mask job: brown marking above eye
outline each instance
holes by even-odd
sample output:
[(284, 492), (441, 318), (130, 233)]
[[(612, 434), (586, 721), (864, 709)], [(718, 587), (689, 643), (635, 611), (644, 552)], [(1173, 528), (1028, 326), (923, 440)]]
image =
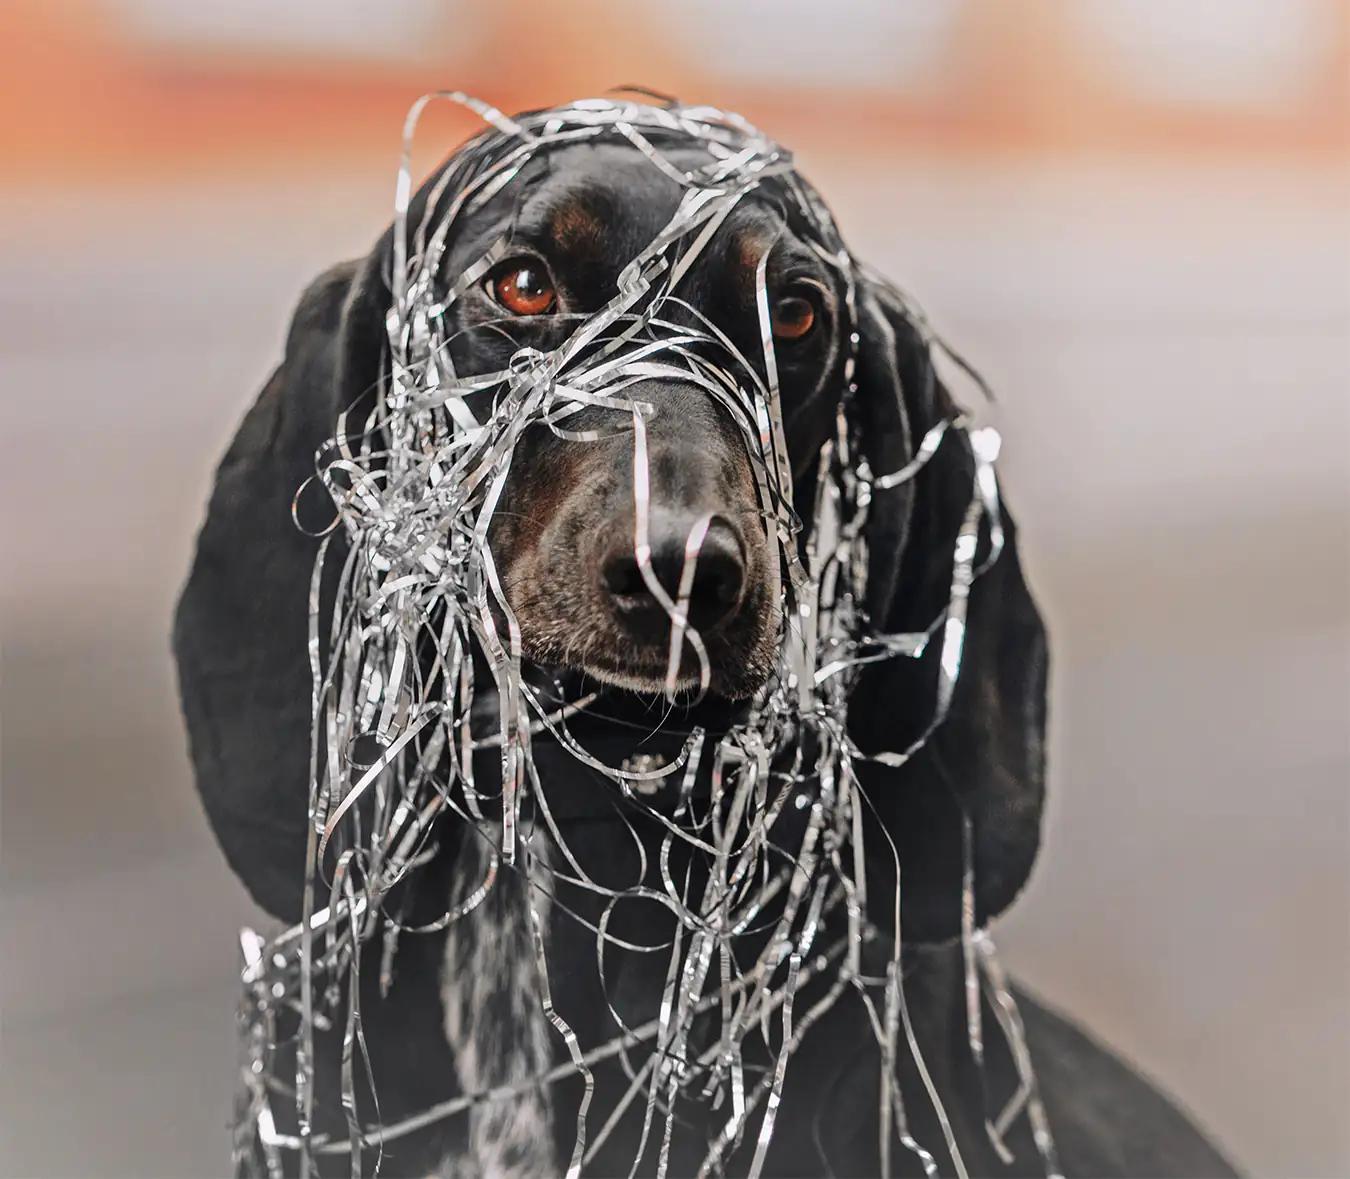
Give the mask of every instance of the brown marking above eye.
[(578, 199), (572, 198), (559, 207), (550, 220), (549, 226), (553, 240), (560, 249), (571, 251), (584, 250), (599, 250), (604, 234), (604, 224), (600, 216)]
[(735, 241), (735, 249), (739, 272), (746, 287), (753, 295), (759, 263), (765, 251), (771, 248), (774, 240), (772, 235), (758, 227), (737, 233)]
[(809, 298), (803, 295), (789, 293), (775, 301), (771, 310), (771, 318), (773, 334), (778, 340), (795, 341), (803, 338), (810, 333), (815, 324), (816, 316), (815, 306)]
[(546, 269), (540, 264), (524, 258), (507, 263), (497, 271), (490, 283), (492, 297), (504, 308), (517, 316), (538, 316), (548, 311), (556, 304), (556, 294)]
[[(770, 290), (770, 321), (774, 337), (781, 341), (790, 343), (804, 338), (812, 332), (818, 319), (819, 300), (810, 290), (815, 284), (798, 281), (790, 284), (783, 294), (774, 299)], [(747, 299), (753, 305), (757, 292), (759, 268), (766, 252), (773, 249), (780, 234), (761, 226), (756, 226), (736, 234), (733, 246), (738, 278)]]

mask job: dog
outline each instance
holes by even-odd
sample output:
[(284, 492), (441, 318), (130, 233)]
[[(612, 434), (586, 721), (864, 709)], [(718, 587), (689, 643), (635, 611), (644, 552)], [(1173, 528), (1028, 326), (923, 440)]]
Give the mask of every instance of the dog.
[[(691, 655), (668, 664), (669, 616), (635, 553), (635, 463), (630, 439), (604, 433), (579, 446), (538, 427), (521, 436), (488, 538), (530, 670), (563, 693), (596, 684), (605, 706), (576, 720), (577, 737), (609, 765), (638, 756), (670, 761), (693, 726), (725, 733), (772, 674), (782, 621), (770, 546), (749, 457), (730, 419), (692, 381), (646, 379), (650, 569), (673, 597), (690, 535), (706, 527), (688, 593), (688, 618), (706, 643), (706, 694)], [(343, 410), (366, 405), (382, 381), (395, 240), (391, 227), (366, 258), (329, 269), (301, 297), (279, 367), (244, 420), (221, 465), (173, 630), (182, 699), (200, 795), (226, 856), (261, 907), (291, 923), (300, 920), (309, 824), (311, 670), (306, 641), (317, 541), (295, 528), (291, 508)], [(1048, 659), (1045, 629), (1022, 574), (1013, 522), (1005, 514), (1003, 552), (970, 589), (964, 665), (946, 719), (905, 765), (859, 762), (857, 774), (873, 809), (862, 836), (871, 924), (888, 928), (901, 875), (904, 991), (912, 1051), (894, 1062), (914, 1150), (891, 1152), (893, 1174), (937, 1172), (1003, 1176), (1044, 1173), (1043, 1146), (1023, 1119), (995, 1142), (988, 1094), (1018, 1089), (1016, 1043), (991, 1042), (977, 1066), (968, 1041), (962, 932), (963, 864), (972, 864), (974, 921), (982, 927), (1008, 908), (1025, 884), (1038, 851), (1043, 803)], [(766, 295), (794, 504), (809, 503), (846, 384), (862, 415), (864, 458), (873, 473), (903, 468), (927, 430), (958, 411), (936, 372), (925, 332), (897, 290), (867, 271), (849, 292), (767, 184), (734, 207), (681, 280), (682, 300), (745, 356), (761, 343), (760, 289)], [(613, 297), (621, 270), (670, 222), (681, 188), (631, 143), (605, 140), (550, 147), (457, 221), (443, 269), (459, 275), (505, 232), (511, 248), (454, 302), (448, 339), (457, 374), (502, 372), (523, 348), (545, 354)], [(376, 938), (362, 950), (361, 1008), (372, 1079), (361, 1090), (391, 1125), (457, 1096), (542, 1075), (562, 1056), (538, 1017), (541, 996), (518, 880), (504, 879), (466, 922), (400, 939), (390, 961)], [(1067, 1022), (1020, 994), (1021, 1017), (1062, 1169), (1068, 1176), (1231, 1175), (1233, 1169), (1169, 1101)], [(879, 1069), (866, 1011), (841, 1002), (814, 1026), (791, 1061), (763, 1175), (880, 1175)], [(948, 602), (952, 540), (967, 505), (976, 460), (969, 447), (944, 446), (919, 480), (875, 490), (867, 525), (866, 615), (885, 633), (921, 632)], [(436, 1120), (384, 1144), (377, 1155), (384, 1174), (505, 1177), (563, 1174), (582, 1091), (574, 1078)], [(546, 917), (553, 1004), (580, 1040), (597, 1044), (614, 1033), (609, 1009), (639, 1011), (660, 1001), (662, 972), (639, 965), (601, 980), (590, 930), (601, 917), (598, 897), (560, 888)], [(597, 882), (631, 880), (649, 854), (640, 825), (606, 779), (544, 738), (535, 758), (567, 846)], [(939, 651), (864, 667), (849, 706), (848, 733), (863, 752), (903, 749), (924, 732)], [(402, 887), (403, 921), (416, 927), (464, 900), (487, 870), (481, 841), (447, 815), (434, 854)], [(342, 1137), (346, 1128), (336, 1080), (343, 1048), (341, 1027), (317, 1036), (315, 1131)], [(723, 1116), (684, 1109), (670, 1147), (670, 1174), (693, 1174)], [(617, 1121), (584, 1169), (587, 1175), (627, 1174), (639, 1141), (640, 1111)], [(596, 1108), (613, 1108), (628, 1086), (622, 1061), (595, 1068)], [(676, 169), (707, 162), (700, 146), (672, 144), (665, 155)], [(440, 172), (412, 200), (410, 224), (424, 213)], [(724, 1161), (727, 1174), (745, 1173), (753, 1142)], [(583, 431), (604, 415), (585, 409), (568, 426)], [(332, 611), (332, 578), (319, 584), (320, 608)], [(346, 1159), (318, 1159), (320, 1174), (350, 1166)], [(679, 696), (653, 710), (672, 677)]]

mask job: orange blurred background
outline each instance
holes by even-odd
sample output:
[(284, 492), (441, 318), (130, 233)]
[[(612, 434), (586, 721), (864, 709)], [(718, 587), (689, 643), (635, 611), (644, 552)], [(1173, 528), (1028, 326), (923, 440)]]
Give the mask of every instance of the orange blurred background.
[(503, 110), (523, 109), (628, 81), (680, 95), (715, 93), (726, 108), (756, 111), (759, 123), (790, 125), (797, 139), (826, 135), (886, 149), (915, 147), (970, 154), (1114, 152), (1252, 154), (1299, 160), (1342, 156), (1346, 142), (1350, 7), (1335, 0), (1166, 4), (1135, 0), (914, 0), (901, 4), (740, 3), (579, 0), (565, 6), (513, 0), (490, 4), (427, 0), (381, 5), (349, 0), (272, 5), (253, 0), (212, 7), (157, 0), (11, 0), (3, 31), (14, 52), (5, 67), (10, 94), (0, 133), (10, 174), (132, 176), (356, 154), (385, 147), (412, 93), (446, 86), (490, 95)]
[[(167, 647), (169, 618), (217, 456), (274, 362), (299, 290), (333, 260), (366, 252), (389, 218), (401, 123), (409, 101), (428, 88), (468, 89), (507, 110), (546, 105), (630, 83), (738, 110), (794, 148), (859, 254), (901, 282), (1000, 391), (1006, 481), (1055, 650), (1050, 821), (1034, 883), (998, 931), (1008, 962), (1033, 988), (1087, 1023), (1180, 1097), (1244, 1168), (1265, 1175), (1350, 1175), (1350, 725), (1350, 4), (1332, 0), (577, 0), (567, 5), (519, 0), (9, 0), (0, 17), (0, 388), (4, 389), (0, 874), (4, 945), (0, 990), (0, 1175), (204, 1176), (226, 1172), (237, 926), (264, 923), (220, 860), (191, 788)], [(474, 127), (468, 116), (438, 107), (419, 134), (419, 160), (428, 168)]]

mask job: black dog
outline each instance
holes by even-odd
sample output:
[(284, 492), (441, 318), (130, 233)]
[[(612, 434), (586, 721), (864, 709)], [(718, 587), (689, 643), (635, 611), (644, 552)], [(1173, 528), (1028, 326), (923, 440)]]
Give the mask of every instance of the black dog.
[[(226, 855), (262, 906), (288, 921), (299, 920), (306, 843), (310, 681), (305, 635), (315, 545), (292, 525), (291, 504), (342, 409), (365, 400), (380, 378), (392, 240), (388, 232), (366, 260), (330, 269), (301, 298), (281, 365), (248, 415), (223, 463), (175, 627), (175, 647), (199, 788)], [(723, 730), (772, 669), (780, 618), (765, 576), (770, 559), (746, 453), (724, 415), (695, 387), (649, 381), (652, 561), (663, 582), (676, 577), (692, 522), (715, 513), (697, 568), (690, 619), (707, 638), (712, 692), (700, 705), (673, 708), (655, 734), (649, 708), (666, 675), (668, 617), (651, 596), (633, 558), (632, 453), (627, 439), (564, 446), (542, 429), (525, 435), (490, 540), (529, 660), (563, 683), (585, 676), (606, 686), (606, 719), (577, 725), (608, 760), (676, 746), (693, 723)], [(859, 766), (877, 828), (865, 833), (871, 899), (893, 895), (893, 869), (877, 847), (887, 833), (898, 849), (904, 883), (905, 991), (915, 1034), (971, 1175), (1034, 1175), (1043, 1164), (1024, 1124), (1008, 1136), (1016, 1160), (1001, 1162), (984, 1130), (985, 1085), (1010, 1094), (1018, 1082), (1006, 1049), (993, 1045), (982, 1077), (967, 1043), (960, 932), (962, 809), (972, 816), (976, 917), (982, 924), (1006, 909), (1024, 885), (1037, 852), (1041, 816), (1047, 660), (1044, 628), (1022, 578), (1010, 521), (1005, 552), (973, 589), (965, 665), (950, 715), (919, 755), (901, 769)], [(455, 305), (454, 364), (460, 374), (499, 371), (519, 347), (556, 348), (576, 316), (595, 312), (612, 297), (618, 272), (670, 220), (678, 189), (629, 146), (585, 144), (545, 152), (458, 227), (445, 267), (456, 274), (509, 226), (514, 251)], [(841, 287), (770, 198), (757, 196), (738, 205), (684, 280), (683, 296), (748, 356), (757, 347), (756, 261), (771, 242), (767, 280), (795, 502), (811, 503), (816, 457), (835, 420), (844, 350)], [(493, 973), (498, 949), (490, 929), (475, 946), (438, 934), (404, 936), (382, 995), (378, 945), (370, 947), (363, 1008), (382, 1120), (391, 1123), (458, 1093), (464, 1073), (443, 1030), (480, 1019), (509, 1030), (519, 997)], [(1228, 1175), (1231, 1168), (1163, 1097), (1072, 1027), (1023, 996), (1027, 1036), (1064, 1170), (1070, 1175)], [(813, 1029), (791, 1064), (766, 1175), (878, 1174), (878, 1064), (863, 1009), (842, 1003)], [(886, 632), (923, 630), (946, 603), (953, 536), (970, 489), (970, 450), (947, 446), (917, 483), (878, 492), (870, 514), (868, 614)], [(919, 331), (892, 290), (870, 279), (860, 292), (858, 389), (870, 465), (878, 473), (902, 467), (926, 429), (953, 410)], [(525, 1141), (536, 1124), (528, 1101), (478, 1125), (505, 1144), (488, 1160), (473, 1153), (463, 1116), (387, 1144), (382, 1165), (389, 1174), (561, 1174), (570, 1144), (576, 1086), (556, 1091), (555, 1142)], [(597, 879), (631, 877), (637, 851), (616, 833), (614, 793), (604, 779), (542, 740), (536, 753), (558, 819)], [(935, 654), (869, 668), (854, 694), (848, 725), (863, 750), (900, 749), (919, 733), (930, 711)], [(553, 1000), (581, 1037), (607, 1038), (591, 933), (556, 914), (547, 933), (557, 962)], [(440, 852), (409, 884), (411, 921), (443, 911), (473, 843), (446, 821)], [(923, 1079), (907, 1056), (896, 1064), (914, 1137), (934, 1151), (942, 1174), (955, 1168)], [(343, 1116), (334, 1086), (341, 1035), (318, 1040), (318, 1129), (343, 1135)], [(674, 1141), (671, 1173), (691, 1173), (714, 1123), (692, 1114)], [(622, 1121), (585, 1173), (627, 1173), (637, 1131)], [(633, 970), (609, 988), (652, 999), (662, 981)], [(597, 1072), (598, 1109), (626, 1083), (615, 1061)], [(579, 894), (568, 905), (593, 922), (596, 901)], [(896, 1150), (896, 1168), (921, 1173), (916, 1156)], [(745, 1154), (731, 1156), (729, 1174), (745, 1169)], [(885, 928), (884, 899), (870, 915)]]

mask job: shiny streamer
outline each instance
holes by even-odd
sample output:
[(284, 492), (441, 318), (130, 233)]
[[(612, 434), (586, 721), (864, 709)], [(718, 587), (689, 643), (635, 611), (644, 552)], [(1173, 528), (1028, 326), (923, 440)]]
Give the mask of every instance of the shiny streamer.
[[(793, 1054), (809, 1029), (848, 990), (862, 996), (882, 1057), (880, 1158), (888, 1175), (893, 1137), (935, 1175), (934, 1153), (911, 1137), (895, 1074), (902, 1041), (921, 1074), (957, 1175), (966, 1174), (943, 1104), (920, 1054), (905, 1005), (897, 897), (885, 978), (864, 976), (860, 950), (868, 929), (861, 841), (864, 807), (845, 721), (850, 692), (863, 665), (941, 650), (930, 722), (909, 748), (870, 756), (886, 765), (903, 765), (944, 721), (960, 674), (970, 585), (1001, 553), (996, 432), (960, 414), (932, 425), (902, 468), (874, 474), (861, 465), (854, 409), (859, 274), (824, 205), (793, 169), (790, 155), (739, 117), (711, 108), (596, 98), (514, 118), (459, 92), (424, 96), (409, 111), (396, 190), (386, 374), (364, 421), (341, 416), (315, 467), (348, 546), (326, 635), (319, 609), (320, 575), (331, 555), (324, 539), (309, 596), (314, 743), (303, 920), (269, 941), (243, 931), (242, 1078), (233, 1143), (241, 1173), (278, 1176), (288, 1151), (310, 1175), (316, 1155), (346, 1155), (359, 1176), (365, 1151), (526, 1089), (580, 1076), (585, 1084), (567, 1176), (577, 1176), (629, 1107), (643, 1103), (642, 1144), (631, 1173), (653, 1152), (658, 1176), (667, 1173), (676, 1105), (688, 1099), (725, 1112), (699, 1174), (720, 1173), (728, 1156), (752, 1136), (751, 1176), (761, 1173)], [(557, 704), (524, 678), (520, 635), (487, 538), (522, 432), (539, 423), (571, 443), (627, 432), (634, 452), (635, 554), (643, 580), (671, 618), (666, 690), (673, 700), (686, 646), (699, 663), (698, 694), (708, 688), (708, 653), (687, 612), (709, 516), (689, 533), (676, 595), (668, 595), (651, 568), (646, 424), (653, 408), (628, 392), (637, 382), (665, 377), (696, 385), (726, 411), (743, 438), (776, 562), (771, 574), (783, 608), (778, 667), (742, 722), (718, 739), (697, 729), (668, 764), (606, 766), (571, 737), (567, 719), (595, 706), (602, 692)], [(608, 898), (595, 938), (602, 982), (609, 953), (666, 953), (665, 990), (649, 1022), (629, 1027), (609, 1003), (619, 1035), (586, 1047), (551, 1004), (546, 923), (532, 901), (528, 913), (545, 1017), (565, 1046), (567, 1061), (530, 1080), (470, 1093), (390, 1124), (358, 1103), (358, 1065), (370, 1074), (358, 993), (360, 948), (382, 936), (385, 986), (398, 937), (447, 927), (473, 913), (507, 872), (521, 873), (550, 896), (561, 881)], [(451, 360), (446, 313), (508, 248), (499, 240), (455, 277), (443, 274), (446, 249), (460, 215), (503, 189), (534, 154), (566, 143), (605, 139), (626, 141), (683, 192), (671, 221), (620, 273), (614, 298), (550, 353), (522, 347), (502, 372), (458, 375)], [(844, 390), (834, 435), (822, 449), (809, 543), (800, 557), (766, 289), (767, 249), (757, 268), (760, 370), (678, 294), (680, 280), (738, 202), (770, 179), (807, 228), (808, 243), (837, 274), (846, 297)], [(873, 633), (859, 610), (867, 586), (864, 529), (873, 493), (912, 480), (954, 435), (964, 438), (976, 465), (968, 507), (954, 542), (949, 601), (925, 632)], [(589, 877), (554, 822), (531, 742), (545, 733), (664, 828), (658, 862), (663, 888), (606, 889)], [(1014, 1001), (985, 932), (975, 926), (968, 826), (962, 928), (970, 1050), (983, 1073), (982, 991), (1010, 1047), (1020, 1087), (986, 1130), (1001, 1155), (1008, 1126), (1025, 1113), (1049, 1176), (1058, 1166)], [(411, 928), (387, 904), (392, 891), (433, 854), (443, 815), (455, 813), (491, 845), (485, 877), (437, 921)], [(422, 111), (436, 99), (468, 106), (490, 126), (458, 152), (433, 186), (421, 221), (410, 225), (412, 143)], [(347, 1135), (330, 1138), (314, 1130), (315, 1030), (343, 1028), (340, 1088)], [(675, 918), (674, 937), (662, 947), (635, 946), (608, 932), (613, 906), (634, 896), (663, 905)], [(588, 1124), (594, 1065), (619, 1057), (629, 1072), (630, 1088), (593, 1135)], [(787, 805), (808, 810), (801, 842), (790, 854), (771, 842), (775, 823)], [(699, 891), (670, 867), (677, 845), (702, 851), (713, 868)], [(283, 1012), (298, 1018), (293, 1085), (278, 1073), (277, 1026)], [(701, 145), (708, 164), (685, 171), (661, 150), (669, 142)], [(692, 1024), (712, 1014), (721, 1030), (706, 1050), (692, 1050)], [(522, 817), (529, 802), (534, 837), (552, 841), (548, 857), (522, 847)], [(477, 782), (472, 754), (496, 749), (500, 776)], [(680, 789), (673, 818), (646, 801), (668, 781)], [(583, 432), (567, 424), (583, 409), (600, 409), (611, 423)], [(696, 805), (690, 788), (702, 765), (711, 770), (712, 798)], [(747, 966), (730, 951), (752, 930), (763, 947)], [(822, 995), (799, 1014), (795, 1003), (813, 977), (830, 980)], [(478, 700), (495, 715), (495, 730), (478, 735), (470, 717)], [(752, 1053), (772, 1063), (755, 1078), (747, 1063)], [(975, 562), (982, 528), (991, 541), (982, 565)], [(478, 683), (474, 655), (489, 669), (491, 684)], [(297, 1133), (277, 1129), (283, 1103)]]

